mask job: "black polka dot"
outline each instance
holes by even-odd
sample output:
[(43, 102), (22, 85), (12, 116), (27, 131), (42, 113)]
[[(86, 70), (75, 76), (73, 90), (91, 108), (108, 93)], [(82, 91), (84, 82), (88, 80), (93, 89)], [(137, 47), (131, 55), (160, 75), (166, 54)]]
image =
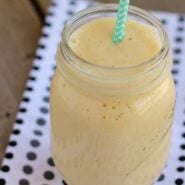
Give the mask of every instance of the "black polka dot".
[(29, 102), (31, 100), (27, 97), (23, 97), (22, 101), (25, 102)]
[(73, 15), (74, 13), (74, 12), (70, 10), (68, 11), (67, 12), (68, 15)]
[(32, 76), (30, 76), (29, 79), (31, 81), (35, 81), (36, 79), (36, 77)]
[(175, 86), (176, 84), (177, 86), (178, 82), (175, 78), (174, 80)]
[(179, 159), (179, 161), (185, 161), (185, 156), (180, 156)]
[(177, 69), (173, 69), (172, 72), (172, 74), (176, 75), (177, 73), (178, 75), (178, 70)]
[(45, 49), (47, 47), (44, 45), (40, 44), (37, 46), (41, 49)]
[(46, 122), (44, 118), (38, 118), (37, 121), (36, 121), (39, 126), (42, 126), (46, 124)]
[(50, 97), (46, 96), (44, 98), (43, 96), (43, 101), (47, 103), (49, 102), (49, 98)]
[(20, 107), (19, 112), (25, 113), (27, 111), (26, 108), (21, 108)]
[(182, 42), (183, 40), (183, 38), (181, 37), (176, 37), (175, 40), (177, 42)]
[(10, 168), (8, 167), (10, 166), (4, 165), (1, 167), (1, 171), (5, 172), (9, 172)]
[(32, 139), (30, 143), (31, 145), (31, 146), (35, 147), (39, 147), (40, 146), (40, 142), (38, 140), (34, 139), (33, 140)]
[(179, 64), (180, 62), (180, 61), (176, 59), (172, 61), (175, 63), (173, 64)]
[(36, 71), (39, 70), (39, 66), (36, 66), (36, 65), (31, 68)]
[(183, 184), (183, 180), (179, 178), (175, 180), (175, 184), (178, 185), (182, 185)]
[(33, 152), (28, 152), (26, 156), (28, 160), (32, 161), (36, 159), (37, 157), (37, 155)]
[(176, 54), (180, 54), (181, 53), (181, 49), (180, 48), (176, 48), (175, 50), (174, 48), (174, 53)]
[(43, 37), (47, 38), (49, 35), (45, 33), (42, 33), (42, 37)]
[(0, 185), (5, 185), (6, 183), (5, 179), (1, 178), (0, 179)]
[(46, 171), (44, 174), (45, 179), (50, 180), (54, 179), (54, 173), (50, 171)]
[(177, 170), (179, 172), (184, 172), (185, 170), (185, 168), (183, 167), (178, 167)]
[(165, 178), (164, 174), (161, 174), (159, 178), (158, 177), (158, 182), (163, 181)]
[(30, 185), (29, 181), (25, 179), (21, 179), (19, 182), (19, 185)]
[[(45, 21), (44, 26), (50, 27), (51, 25), (51, 23), (47, 22), (46, 23)], [(49, 13), (48, 14), (49, 16)], [(50, 14), (51, 16), (51, 13)]]
[[(50, 16), (53, 16), (54, 14), (54, 12), (48, 12), (49, 17)], [(49, 23), (48, 23), (48, 24), (52, 25)]]
[(185, 144), (183, 144), (180, 146), (182, 150), (185, 150)]
[(49, 86), (45, 88), (47, 89), (45, 90), (50, 91), (50, 87)]
[(9, 144), (9, 146), (14, 147), (18, 144), (17, 143), (16, 141), (10, 141)]
[(63, 185), (68, 185), (65, 180), (62, 180)]
[(162, 24), (167, 24), (167, 21), (164, 19), (161, 20)]
[(178, 83), (176, 79), (174, 79), (174, 82), (176, 86)]
[(182, 22), (185, 20), (184, 16), (182, 15), (179, 16), (179, 21)]
[(20, 130), (19, 129), (15, 129), (11, 132), (15, 135), (19, 135), (20, 134)]
[(8, 159), (12, 159), (13, 158), (13, 154), (9, 152), (5, 154), (5, 158)]
[(25, 165), (22, 170), (23, 170), (24, 173), (28, 175), (32, 174), (33, 172), (33, 168), (29, 165)]
[(175, 86), (176, 85), (178, 85), (178, 83), (177, 79), (174, 79)]
[(51, 157), (47, 159), (49, 160), (47, 161), (50, 166), (55, 166), (53, 159)]
[(184, 31), (184, 27), (178, 27), (177, 30), (181, 32), (182, 31)]
[(56, 70), (56, 65), (52, 66), (52, 69), (55, 70)]
[(55, 2), (51, 2), (51, 6), (56, 6), (56, 3)]
[(34, 130), (33, 133), (37, 136), (42, 136), (43, 135), (42, 131), (38, 130)]
[(49, 76), (49, 81), (51, 81), (53, 77), (52, 75), (50, 78)]
[(48, 113), (49, 112), (48, 108), (44, 107), (41, 107), (40, 110), (42, 113)]
[(71, 0), (70, 3), (70, 5), (76, 5), (76, 1), (75, 0)]
[(184, 134), (183, 132), (182, 137), (185, 138), (185, 133)]
[(21, 119), (16, 119), (16, 123), (19, 124), (23, 124), (23, 120)]
[(26, 87), (26, 91), (33, 91), (33, 88), (31, 87)]
[(39, 60), (42, 60), (42, 56), (38, 55), (36, 55), (35, 58)]

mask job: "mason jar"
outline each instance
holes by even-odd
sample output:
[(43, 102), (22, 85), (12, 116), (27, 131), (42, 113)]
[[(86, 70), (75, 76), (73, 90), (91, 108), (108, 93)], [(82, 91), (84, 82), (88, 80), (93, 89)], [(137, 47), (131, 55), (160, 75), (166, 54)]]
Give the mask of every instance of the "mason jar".
[(136, 7), (130, 7), (129, 11), (128, 18), (155, 27), (161, 42), (161, 49), (153, 58), (138, 65), (127, 67), (114, 68), (101, 66), (89, 63), (83, 60), (72, 51), (69, 46), (69, 41), (70, 37), (78, 28), (92, 20), (104, 17), (116, 17), (117, 6), (112, 4), (110, 5), (101, 5), (83, 10), (72, 17), (66, 24), (63, 31), (61, 41), (59, 45), (56, 58), (57, 64), (51, 87), (51, 116), (52, 138), (52, 150), (53, 156), (56, 166), (63, 176), (66, 182), (70, 185), (151, 185), (158, 178), (166, 163), (170, 145), (175, 99), (175, 93), (173, 79), (171, 74), (172, 58), (168, 38), (166, 32), (160, 22), (152, 15)]

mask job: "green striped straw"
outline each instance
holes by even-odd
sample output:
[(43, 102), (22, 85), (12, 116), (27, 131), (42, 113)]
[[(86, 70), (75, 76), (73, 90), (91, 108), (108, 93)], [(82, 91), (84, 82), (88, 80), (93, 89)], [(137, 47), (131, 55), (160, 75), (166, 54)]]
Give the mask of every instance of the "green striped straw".
[(125, 27), (128, 13), (129, 3), (130, 0), (120, 0), (116, 21), (116, 23), (113, 36), (113, 43), (115, 44), (119, 44), (123, 39), (125, 35)]

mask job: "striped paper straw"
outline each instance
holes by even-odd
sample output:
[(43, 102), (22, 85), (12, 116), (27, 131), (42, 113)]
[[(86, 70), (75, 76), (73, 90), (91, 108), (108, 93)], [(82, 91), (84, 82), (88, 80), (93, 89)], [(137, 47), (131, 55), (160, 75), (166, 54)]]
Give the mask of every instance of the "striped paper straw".
[(113, 36), (113, 43), (118, 44), (122, 41), (125, 35), (125, 27), (128, 13), (129, 1), (131, 0), (120, 0), (116, 21), (116, 23)]

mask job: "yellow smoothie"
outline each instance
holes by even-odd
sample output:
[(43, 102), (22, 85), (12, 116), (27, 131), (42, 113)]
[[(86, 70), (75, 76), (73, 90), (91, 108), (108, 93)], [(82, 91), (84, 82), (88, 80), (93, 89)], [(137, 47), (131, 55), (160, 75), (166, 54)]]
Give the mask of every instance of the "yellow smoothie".
[[(171, 75), (168, 71), (165, 77), (159, 82), (143, 91), (122, 94), (129, 86), (128, 82), (119, 93), (106, 93), (115, 87), (105, 81), (107, 90), (99, 92), (100, 84), (90, 80), (86, 81), (80, 72), (76, 73), (72, 70), (68, 70), (68, 77), (61, 72), (63, 67), (57, 69), (53, 79), (51, 90), (51, 106), (53, 157), (57, 167), (69, 185), (151, 185), (159, 176), (166, 162), (170, 144), (171, 130), (175, 97), (173, 81)], [(69, 45), (72, 51), (81, 59), (96, 66), (115, 68), (133, 67), (143, 63), (155, 57), (160, 50), (162, 46), (158, 32), (154, 27), (129, 19), (126, 28), (126, 34), (124, 40), (119, 44), (115, 46), (112, 42), (112, 35), (116, 19), (109, 17), (92, 20), (76, 29), (69, 39)], [(65, 61), (64, 57), (58, 52), (58, 65)], [(172, 60), (169, 55), (166, 60)], [(142, 82), (148, 79), (143, 78)], [(155, 75), (155, 70), (152, 74), (150, 75)]]
[(126, 35), (124, 39), (120, 44), (116, 45), (112, 42), (112, 34), (114, 30), (115, 22), (115, 18), (111, 18), (106, 18), (98, 19), (87, 24), (86, 24), (75, 31), (72, 35), (69, 44), (71, 48), (75, 53), (79, 57), (87, 62), (102, 66), (115, 67), (122, 67), (135, 66), (151, 59), (159, 52), (161, 48), (161, 44), (159, 36), (156, 29), (152, 27), (142, 23), (132, 20), (128, 20), (125, 33)]

